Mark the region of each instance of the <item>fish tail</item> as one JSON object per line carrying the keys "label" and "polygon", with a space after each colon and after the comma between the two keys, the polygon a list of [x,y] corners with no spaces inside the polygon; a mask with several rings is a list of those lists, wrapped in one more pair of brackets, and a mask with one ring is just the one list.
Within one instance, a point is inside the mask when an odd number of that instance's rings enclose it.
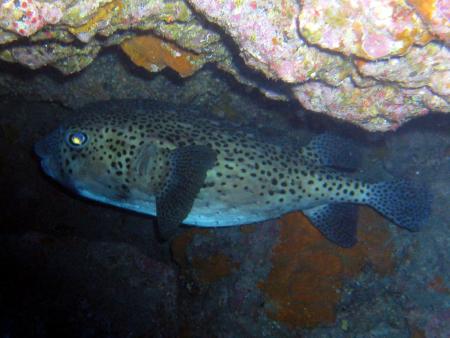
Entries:
{"label": "fish tail", "polygon": [[405,180],[382,182],[370,185],[368,190],[365,195],[368,204],[400,227],[405,228],[411,231],[418,231],[429,217],[431,210],[431,195],[428,189],[421,185]]}

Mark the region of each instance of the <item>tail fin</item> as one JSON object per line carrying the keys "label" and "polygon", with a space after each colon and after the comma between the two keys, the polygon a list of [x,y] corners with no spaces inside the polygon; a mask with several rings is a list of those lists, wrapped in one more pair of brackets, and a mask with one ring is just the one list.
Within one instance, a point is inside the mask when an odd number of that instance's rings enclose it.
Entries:
{"label": "tail fin", "polygon": [[397,225],[412,231],[418,231],[430,215],[431,207],[431,195],[426,187],[404,180],[390,182],[382,182],[373,184],[367,194],[368,204],[374,208]]}

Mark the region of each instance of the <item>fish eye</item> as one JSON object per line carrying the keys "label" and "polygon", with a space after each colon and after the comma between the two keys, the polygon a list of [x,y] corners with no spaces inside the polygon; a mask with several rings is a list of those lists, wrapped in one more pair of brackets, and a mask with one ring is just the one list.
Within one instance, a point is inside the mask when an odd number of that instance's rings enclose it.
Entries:
{"label": "fish eye", "polygon": [[68,145],[73,148],[81,148],[87,144],[88,138],[86,134],[82,132],[77,132],[72,132],[68,133],[66,140]]}

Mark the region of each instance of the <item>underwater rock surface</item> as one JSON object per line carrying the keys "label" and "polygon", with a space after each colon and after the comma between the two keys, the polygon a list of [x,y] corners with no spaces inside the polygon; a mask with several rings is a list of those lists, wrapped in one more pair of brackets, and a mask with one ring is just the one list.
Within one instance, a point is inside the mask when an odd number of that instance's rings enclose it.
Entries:
{"label": "underwater rock surface", "polygon": [[[433,111],[450,112],[450,19],[448,2],[444,0],[419,1],[411,0],[379,1],[265,0],[208,0],[166,1],[111,0],[71,1],[7,0],[0,3],[0,60],[21,64],[32,69],[51,66],[66,74],[77,73],[92,63],[102,49],[119,44],[133,62],[151,72],[157,72],[168,65],[182,76],[189,76],[206,63],[216,63],[218,67],[232,74],[238,81],[257,88],[271,98],[282,99],[293,97],[308,109],[342,119],[372,131],[383,131],[395,129],[412,118]],[[237,52],[247,67],[266,76],[258,79],[253,78],[236,63]],[[284,86],[274,85],[273,80],[280,81]],[[138,48],[144,44],[152,48]]]}
{"label": "underwater rock surface", "polygon": [[[75,113],[57,104],[2,101],[0,108],[0,210],[0,260],[3,269],[0,287],[0,335],[14,337],[258,337],[448,337],[450,333],[449,319],[450,283],[448,249],[450,245],[449,209],[450,121],[442,115],[432,116],[411,123],[395,133],[385,134],[376,142],[362,142],[364,158],[359,175],[376,180],[401,177],[419,180],[429,185],[434,197],[431,219],[420,232],[412,233],[398,228],[366,208],[360,213],[359,242],[353,249],[342,249],[325,240],[301,213],[293,213],[279,219],[247,226],[218,229],[184,228],[171,244],[158,242],[153,231],[154,219],[98,204],[71,195],[40,173],[38,160],[32,155],[33,143]],[[278,122],[286,133],[306,134],[304,129]],[[251,106],[241,102],[242,108],[252,111]],[[260,124],[248,120],[254,127]]]}

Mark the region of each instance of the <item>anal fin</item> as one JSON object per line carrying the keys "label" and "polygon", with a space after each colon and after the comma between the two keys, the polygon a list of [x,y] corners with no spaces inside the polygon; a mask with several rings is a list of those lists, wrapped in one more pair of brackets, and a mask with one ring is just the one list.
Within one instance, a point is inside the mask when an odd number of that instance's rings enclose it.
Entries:
{"label": "anal fin", "polygon": [[317,229],[330,241],[342,247],[348,248],[356,244],[357,240],[357,224],[358,206],[350,203],[334,203],[320,206],[304,211],[303,212]]}

